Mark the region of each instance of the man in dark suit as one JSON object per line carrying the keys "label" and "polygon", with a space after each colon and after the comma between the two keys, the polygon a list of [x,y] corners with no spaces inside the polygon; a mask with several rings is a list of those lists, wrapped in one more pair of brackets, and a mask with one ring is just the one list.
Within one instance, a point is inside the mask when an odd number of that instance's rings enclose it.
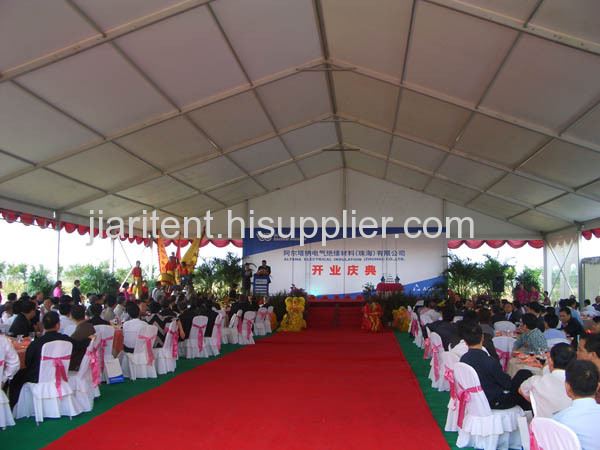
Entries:
{"label": "man in dark suit", "polygon": [[11,408],[17,403],[22,386],[28,382],[37,383],[38,379],[41,361],[42,348],[44,344],[59,340],[73,343],[73,352],[85,351],[91,339],[79,341],[74,341],[71,337],[58,333],[60,327],[59,314],[51,310],[43,316],[42,322],[45,330],[45,334],[32,342],[26,350],[25,359],[25,368],[19,370],[10,383],[9,390],[9,400]]}
{"label": "man in dark suit", "polygon": [[19,300],[20,304],[14,309],[19,309],[17,316],[14,319],[8,333],[13,336],[28,336],[30,332],[34,332],[33,320],[37,312],[35,304],[28,300]]}
{"label": "man in dark suit", "polygon": [[460,340],[457,324],[453,323],[454,315],[454,307],[447,307],[442,310],[442,319],[434,322],[428,325],[430,330],[440,335],[445,350],[448,351],[449,345],[456,346]]}
{"label": "man in dark suit", "polygon": [[504,319],[502,320],[513,322],[511,323],[516,323],[520,321],[522,317],[522,314],[519,308],[515,308],[513,303],[507,302],[504,306]]}
{"label": "man in dark suit", "polygon": [[194,317],[200,315],[199,308],[199,299],[193,296],[190,300],[190,304],[188,308],[179,315],[179,319],[181,323],[185,336],[184,340],[189,338],[191,330]]}
{"label": "man in dark suit", "polygon": [[74,283],[74,287],[72,288],[71,295],[72,299],[75,304],[80,304],[81,302],[81,293],[79,288],[80,284],[80,280],[75,280]]}
{"label": "man in dark suit", "polygon": [[213,310],[212,303],[210,300],[207,299],[199,304],[199,315],[206,316],[208,319],[207,326],[205,332],[205,337],[209,337],[212,336],[213,329],[218,313]]}
{"label": "man in dark suit", "polygon": [[270,277],[271,273],[271,267],[267,265],[267,261],[266,260],[262,260],[261,267],[260,265],[256,272],[261,271],[265,271]]}

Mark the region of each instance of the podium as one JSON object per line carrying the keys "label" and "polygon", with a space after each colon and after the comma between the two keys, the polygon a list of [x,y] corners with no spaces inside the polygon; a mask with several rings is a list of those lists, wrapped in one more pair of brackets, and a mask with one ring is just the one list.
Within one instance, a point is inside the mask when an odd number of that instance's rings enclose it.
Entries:
{"label": "podium", "polygon": [[268,275],[253,275],[253,296],[268,296],[269,292],[270,276]]}

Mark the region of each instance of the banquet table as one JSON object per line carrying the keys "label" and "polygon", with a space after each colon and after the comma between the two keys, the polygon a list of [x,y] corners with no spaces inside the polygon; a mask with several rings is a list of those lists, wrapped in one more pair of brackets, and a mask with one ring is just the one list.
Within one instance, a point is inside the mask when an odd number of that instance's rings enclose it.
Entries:
{"label": "banquet table", "polygon": [[543,370],[543,366],[537,362],[531,364],[516,357],[511,357],[507,364],[507,368],[506,373],[512,378],[519,370],[524,369],[530,370],[534,375],[541,375]]}

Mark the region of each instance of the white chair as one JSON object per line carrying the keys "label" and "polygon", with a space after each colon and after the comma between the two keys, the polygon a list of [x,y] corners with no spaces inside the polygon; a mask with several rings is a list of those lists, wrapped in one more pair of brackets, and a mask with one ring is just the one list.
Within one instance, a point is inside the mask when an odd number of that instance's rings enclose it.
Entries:
{"label": "white chair", "polygon": [[441,392],[449,390],[449,385],[444,376],[444,367],[441,359],[441,355],[444,351],[443,343],[440,336],[435,332],[430,332],[430,347],[431,357],[429,378],[432,382],[432,387]]}
{"label": "white chair", "polygon": [[494,330],[498,331],[507,332],[515,332],[516,330],[516,325],[513,323],[509,321],[499,321],[494,324]]}
{"label": "white chair", "polygon": [[209,356],[218,356],[220,353],[222,334],[223,315],[219,314],[216,318],[213,326],[212,333],[210,337],[205,337],[205,343],[207,352]]}
{"label": "white chair", "polygon": [[534,417],[530,425],[533,436],[537,442],[538,448],[545,450],[581,450],[581,446],[577,436],[570,428],[552,419],[548,418]]}
{"label": "white chair", "polygon": [[271,318],[274,312],[274,307],[270,305],[267,309],[268,314],[265,320],[265,329],[267,334],[268,334],[272,333],[271,320]]}
{"label": "white chair", "polygon": [[166,326],[165,331],[166,335],[163,343],[163,347],[159,348],[153,348],[154,357],[156,366],[156,371],[159,376],[170,372],[174,372],[176,368],[176,362],[178,355],[178,347],[179,329],[177,320],[173,320]]}
{"label": "white chair", "polygon": [[504,371],[506,372],[508,362],[511,356],[514,346],[516,339],[509,336],[497,336],[492,339],[495,348],[499,358],[501,364]]}
{"label": "white chair", "polygon": [[96,335],[99,340],[98,347],[99,355],[101,366],[101,382],[108,382],[108,377],[106,367],[106,362],[115,360],[112,352],[114,340],[115,329],[108,325],[95,325],[94,327]]}
{"label": "white chair", "polygon": [[72,351],[72,343],[65,341],[52,341],[43,345],[41,356],[40,369],[37,383],[28,382],[23,385],[18,401],[13,410],[15,420],[25,417],[35,416],[36,424],[42,422],[45,417],[56,418],[63,416],[73,417],[80,413],[81,409],[67,380],[67,373]]}
{"label": "white chair", "polygon": [[158,331],[157,327],[150,325],[144,325],[139,329],[133,353],[123,352],[118,356],[121,364],[124,376],[134,381],[138,378],[157,378],[153,350],[152,348],[156,339]]}
{"label": "white chair", "polygon": [[[14,426],[15,424],[13,416],[9,405],[9,401],[2,389],[0,389],[0,428],[4,429],[8,426]],[[0,344],[0,383],[3,379],[4,370],[6,357],[4,348]],[[10,345],[12,348],[12,345],[9,341],[6,345]],[[4,336],[0,338],[5,339]]]}
{"label": "white chair", "polygon": [[91,341],[82,360],[78,371],[69,371],[67,375],[69,384],[73,392],[75,397],[83,412],[90,412],[93,408],[94,402],[94,398],[100,396],[100,392],[98,386],[101,380],[101,372],[99,352],[100,340],[97,336],[95,339]]}
{"label": "white chair", "polygon": [[180,342],[179,349],[181,356],[186,359],[201,358],[207,358],[209,354],[205,346],[206,340],[204,336],[208,321],[208,316],[194,316],[188,338],[185,340]]}
{"label": "white chair", "polygon": [[222,338],[223,338],[222,342],[228,344],[226,343],[233,344],[238,344],[238,325],[241,327],[242,316],[243,312],[242,310],[238,310],[236,314],[231,317],[229,324],[229,326],[223,329],[223,334]]}
{"label": "white chair", "polygon": [[256,336],[264,336],[267,334],[266,331],[265,322],[268,316],[268,312],[266,308],[262,307],[257,311],[253,329]]}
{"label": "white chair", "polygon": [[548,348],[550,349],[555,345],[561,343],[563,343],[570,344],[568,340],[565,338],[555,338],[553,339],[549,339],[547,340]]}
{"label": "white chair", "polygon": [[518,406],[505,410],[492,410],[483,391],[477,374],[472,367],[464,363],[459,362],[454,365],[454,375],[456,391],[458,402],[458,438],[456,444],[458,448],[469,447],[487,450],[504,450],[520,448],[521,444],[518,422],[518,418],[525,415],[522,409]]}
{"label": "white chair", "polygon": [[538,414],[537,409],[537,405],[533,391],[531,391],[529,395],[530,397],[530,404],[531,402],[533,416],[537,416]]}
{"label": "white chair", "polygon": [[256,316],[256,311],[246,311],[243,316],[242,325],[240,328],[238,325],[238,344],[243,345],[251,345],[256,344],[252,336],[252,327],[254,323]]}
{"label": "white chair", "polygon": [[444,430],[450,432],[457,432],[458,430],[457,422],[458,416],[458,400],[456,394],[454,375],[454,366],[459,362],[460,358],[456,353],[446,351],[441,354],[441,356],[444,374],[444,379],[448,382],[450,394],[450,399],[448,405],[448,410],[446,423]]}

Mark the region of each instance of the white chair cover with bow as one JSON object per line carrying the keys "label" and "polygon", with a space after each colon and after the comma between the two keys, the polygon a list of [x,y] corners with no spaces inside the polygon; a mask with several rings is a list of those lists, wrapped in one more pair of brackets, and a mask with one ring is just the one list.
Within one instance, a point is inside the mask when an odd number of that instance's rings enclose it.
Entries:
{"label": "white chair cover with bow", "polygon": [[76,399],[81,407],[83,412],[90,412],[93,408],[94,398],[100,396],[100,392],[98,387],[101,381],[101,365],[99,353],[99,349],[101,341],[97,336],[90,343],[82,360],[78,371],[69,371],[67,375],[69,384],[74,393]]}
{"label": "white chair cover with bow", "polygon": [[267,309],[267,316],[264,323],[266,333],[268,334],[272,333],[271,320],[271,318],[273,314],[274,308],[273,306],[269,306]]}
{"label": "white chair cover with bow", "polygon": [[159,376],[170,372],[174,372],[176,368],[176,361],[178,357],[178,351],[179,329],[177,320],[172,320],[165,328],[166,335],[164,340],[163,347],[159,348],[153,348],[153,350],[156,366],[156,371]]}
{"label": "white chair cover with bow", "polygon": [[449,351],[444,351],[441,356],[444,378],[449,385],[450,397],[448,408],[447,418],[445,426],[445,431],[454,432],[458,431],[457,421],[458,417],[458,400],[456,392],[454,377],[454,367],[459,362],[460,358],[457,354]]}
{"label": "white chair cover with bow", "polygon": [[581,450],[581,446],[577,435],[568,427],[552,419],[548,418],[534,417],[530,425],[530,446],[531,450]]}
{"label": "white chair cover with bow", "polygon": [[494,329],[495,331],[508,332],[515,332],[516,330],[516,325],[513,323],[509,321],[499,321],[494,324]]}
{"label": "white chair cover with bow", "polygon": [[205,337],[205,343],[207,352],[209,356],[218,356],[220,353],[222,339],[223,325],[223,315],[219,314],[216,318],[212,331],[211,337]]}
{"label": "white chair cover with bow", "polygon": [[[4,378],[11,378],[18,369],[18,356],[11,342],[4,336],[0,336],[0,383],[6,380]],[[15,424],[11,409],[9,405],[9,401],[2,389],[0,389],[0,428],[4,429],[8,426],[14,426]],[[14,362],[14,367],[11,367],[11,358]],[[5,373],[6,369],[9,371]],[[11,355],[8,354],[10,351]]]}
{"label": "white chair cover with bow", "polygon": [[187,339],[179,343],[179,350],[181,357],[186,359],[203,358],[209,357],[208,351],[206,348],[206,339],[204,336],[208,321],[208,316],[195,316],[192,321],[192,324],[189,335]]}
{"label": "white chair cover with bow", "polygon": [[431,369],[430,368],[429,378],[432,382],[432,387],[441,392],[449,390],[449,384],[444,377],[444,369],[441,358],[441,354],[445,351],[443,345],[440,335],[435,332],[429,332],[430,339],[430,349],[431,359],[430,363]]}
{"label": "white chair cover with bow", "polygon": [[504,410],[492,410],[482,388],[477,374],[472,367],[464,363],[459,362],[454,365],[454,374],[456,393],[458,401],[458,437],[456,446],[460,448],[471,447],[487,450],[504,450],[521,448],[521,441],[518,424],[518,418],[525,415],[522,409],[517,406]]}
{"label": "white chair cover with bow", "polygon": [[514,346],[516,339],[508,336],[497,336],[492,339],[495,348],[499,358],[501,364],[504,371],[506,372],[508,362],[511,356]]}
{"label": "white chair cover with bow", "polygon": [[417,347],[422,348],[424,348],[424,339],[421,326],[418,318],[417,314],[413,312],[414,317],[413,318],[411,324],[411,326],[413,330],[415,338],[413,342]]}
{"label": "white chair cover with bow", "polygon": [[81,409],[68,382],[67,373],[72,351],[72,344],[67,341],[58,341],[47,342],[42,348],[39,376],[37,383],[24,383],[18,401],[13,410],[14,418],[19,419],[25,417],[35,416],[36,423],[43,422],[44,417],[55,418],[62,416],[72,417],[81,413]]}
{"label": "white chair cover with bow", "polygon": [[238,328],[237,326],[238,336],[238,344],[243,345],[251,345],[255,344],[252,334],[252,327],[254,323],[256,316],[256,311],[246,311],[241,322],[238,322]]}
{"label": "white chair cover with bow", "polygon": [[138,378],[157,378],[153,347],[158,332],[158,328],[152,325],[146,324],[139,329],[133,353],[123,352],[119,355],[120,362],[122,367],[124,376],[134,381]]}
{"label": "white chair cover with bow", "polygon": [[268,310],[262,306],[257,312],[256,317],[254,324],[254,335],[259,336],[263,336],[267,334],[265,324],[265,322],[268,316]]}
{"label": "white chair cover with bow", "polygon": [[242,310],[238,310],[235,315],[232,316],[230,321],[229,326],[223,329],[223,343],[238,344],[239,340],[238,331],[238,326],[242,320],[242,316],[243,312]]}
{"label": "white chair cover with bow", "polygon": [[98,349],[101,367],[101,382],[107,382],[106,368],[105,363],[107,361],[111,361],[116,359],[113,355],[113,350],[115,329],[111,326],[107,325],[95,325],[94,327],[96,335],[99,340]]}

